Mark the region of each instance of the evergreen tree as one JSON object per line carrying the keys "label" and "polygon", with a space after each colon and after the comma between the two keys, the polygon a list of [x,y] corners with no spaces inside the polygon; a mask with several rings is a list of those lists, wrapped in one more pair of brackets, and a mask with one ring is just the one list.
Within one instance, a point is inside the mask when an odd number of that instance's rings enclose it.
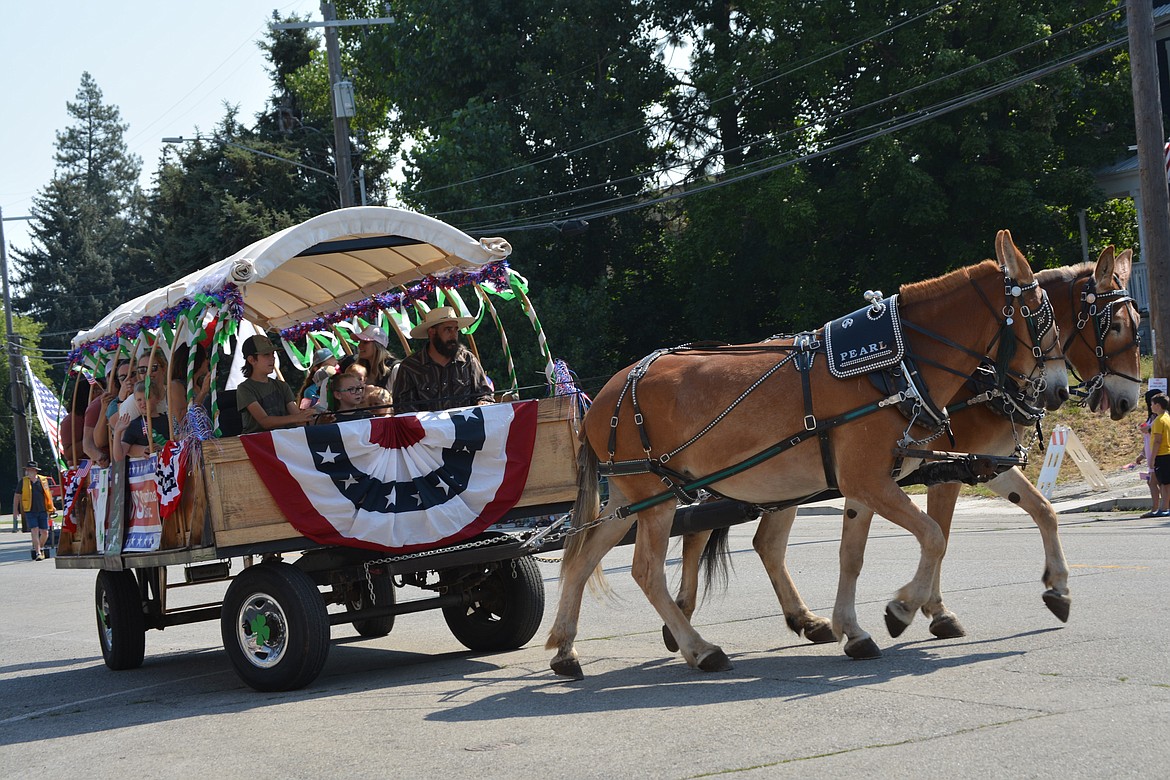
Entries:
{"label": "evergreen tree", "polygon": [[75,101],[66,104],[73,122],[66,130],[57,133],[54,177],[32,201],[31,248],[12,250],[16,260],[14,308],[40,321],[53,324],[43,341],[49,347],[65,347],[75,332],[89,328],[124,300],[149,289],[129,262],[127,247],[140,226],[143,198],[138,183],[141,161],[129,153],[123,137],[128,125],[121,123],[118,107],[103,103],[101,90],[89,73],[83,73]]}

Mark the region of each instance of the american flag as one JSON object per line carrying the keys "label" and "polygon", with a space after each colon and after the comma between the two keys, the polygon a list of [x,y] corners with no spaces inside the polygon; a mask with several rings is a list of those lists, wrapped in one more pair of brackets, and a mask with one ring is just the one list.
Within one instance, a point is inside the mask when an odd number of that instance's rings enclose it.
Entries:
{"label": "american flag", "polygon": [[33,374],[28,358],[24,355],[23,362],[30,385],[36,410],[42,429],[47,433],[55,460],[60,462],[60,436],[59,431],[60,421],[64,418],[65,413],[56,395],[41,381]]}

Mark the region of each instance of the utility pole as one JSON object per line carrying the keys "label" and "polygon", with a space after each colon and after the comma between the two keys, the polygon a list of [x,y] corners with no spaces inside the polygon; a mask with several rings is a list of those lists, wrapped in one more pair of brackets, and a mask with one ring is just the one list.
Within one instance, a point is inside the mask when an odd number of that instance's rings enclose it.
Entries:
{"label": "utility pole", "polygon": [[15,485],[19,486],[23,475],[24,464],[31,460],[31,443],[27,419],[27,398],[25,393],[19,347],[14,333],[9,282],[6,242],[3,229],[4,218],[0,207],[0,272],[3,284],[3,301],[6,329],[6,352],[9,370],[11,402],[13,413],[13,427],[15,440],[16,464]]}
{"label": "utility pole", "polygon": [[[364,26],[395,23],[393,17],[345,20],[337,20],[334,4],[322,0],[321,7],[323,22],[294,22],[271,24],[271,30],[282,30],[324,27],[329,76],[331,104],[333,108],[335,167],[341,207],[354,206],[354,186],[351,157],[348,119],[355,115],[352,83],[342,79],[337,27],[346,26]],[[363,183],[363,205],[365,200]]]}
{"label": "utility pole", "polygon": [[322,1],[321,6],[322,17],[325,23],[324,27],[333,117],[336,177],[338,182],[341,208],[354,206],[353,186],[348,117],[352,115],[352,87],[350,87],[350,110],[347,114],[340,75],[341,69],[337,27],[331,22],[336,22],[336,15],[333,3]]}
{"label": "utility pole", "polygon": [[1150,317],[1155,349],[1153,376],[1170,377],[1170,324],[1165,320],[1170,314],[1163,304],[1170,306],[1170,196],[1163,162],[1165,140],[1160,103],[1152,8],[1149,0],[1126,0],[1128,33],[1142,212],[1139,217],[1144,227],[1145,245],[1140,249],[1148,271]]}

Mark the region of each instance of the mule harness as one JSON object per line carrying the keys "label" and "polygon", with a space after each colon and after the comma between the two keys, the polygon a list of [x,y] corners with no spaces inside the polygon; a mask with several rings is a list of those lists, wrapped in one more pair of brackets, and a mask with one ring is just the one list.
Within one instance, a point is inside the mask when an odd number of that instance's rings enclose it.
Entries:
{"label": "mule harness", "polygon": [[[668,490],[616,510],[612,516],[625,517],[674,498],[692,504],[701,488],[720,496],[709,486],[765,462],[815,436],[819,439],[822,465],[829,490],[837,489],[828,431],[890,406],[897,406],[910,421],[895,450],[896,458],[893,477],[897,475],[905,458],[945,458],[954,454],[908,449],[913,445],[922,445],[946,433],[954,446],[949,423],[949,411],[934,404],[911,354],[897,354],[897,363],[883,369],[886,397],[828,419],[818,419],[813,412],[810,373],[818,352],[826,353],[830,330],[828,325],[819,332],[804,332],[791,336],[792,344],[727,345],[719,342],[695,342],[654,351],[630,369],[611,416],[606,461],[599,464],[599,473],[605,476],[625,476],[650,473],[658,476]],[[778,352],[786,355],[770,367],[700,431],[670,451],[655,457],[638,397],[638,385],[653,363],[664,355],[695,351],[742,352]],[[802,430],[737,463],[702,477],[692,478],[668,466],[672,459],[711,431],[760,386],[790,361],[801,376],[804,417]],[[987,354],[996,347],[996,359],[990,365],[996,379],[990,391],[1025,402],[1043,390],[1043,378],[1018,375],[1007,366],[1014,356],[1017,338],[1011,330],[1019,296],[1038,287],[1038,282],[1023,286],[1004,275],[1005,303],[999,331],[982,354],[911,322],[904,325],[953,349],[987,360]],[[1035,312],[1020,304],[1019,312],[1026,322],[1038,368],[1049,358],[1039,344],[1053,326],[1056,320],[1046,294],[1041,290],[1042,303]],[[645,458],[615,461],[619,415],[627,395]],[[886,306],[896,306],[896,297],[883,300],[880,292],[867,291],[865,295],[871,306],[851,315],[854,319],[863,313],[881,316]],[[1022,378],[1028,390],[1005,389],[1014,375]],[[915,426],[929,429],[928,436],[915,441],[909,433]],[[919,360],[951,373],[957,373],[946,365],[918,356]],[[1019,464],[1018,459],[980,456],[995,461],[1010,461],[1005,467]],[[993,313],[997,312],[977,285],[971,282]],[[858,369],[844,374],[873,373]]]}

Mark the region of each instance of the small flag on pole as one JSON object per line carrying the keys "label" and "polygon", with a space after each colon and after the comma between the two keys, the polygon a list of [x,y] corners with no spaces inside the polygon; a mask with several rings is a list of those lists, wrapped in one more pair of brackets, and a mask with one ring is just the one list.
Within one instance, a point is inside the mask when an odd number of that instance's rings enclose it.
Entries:
{"label": "small flag on pole", "polygon": [[23,356],[23,362],[32,392],[35,408],[42,428],[48,436],[55,461],[60,462],[60,436],[59,427],[65,413],[58,399],[50,389],[33,374],[27,356]]}

